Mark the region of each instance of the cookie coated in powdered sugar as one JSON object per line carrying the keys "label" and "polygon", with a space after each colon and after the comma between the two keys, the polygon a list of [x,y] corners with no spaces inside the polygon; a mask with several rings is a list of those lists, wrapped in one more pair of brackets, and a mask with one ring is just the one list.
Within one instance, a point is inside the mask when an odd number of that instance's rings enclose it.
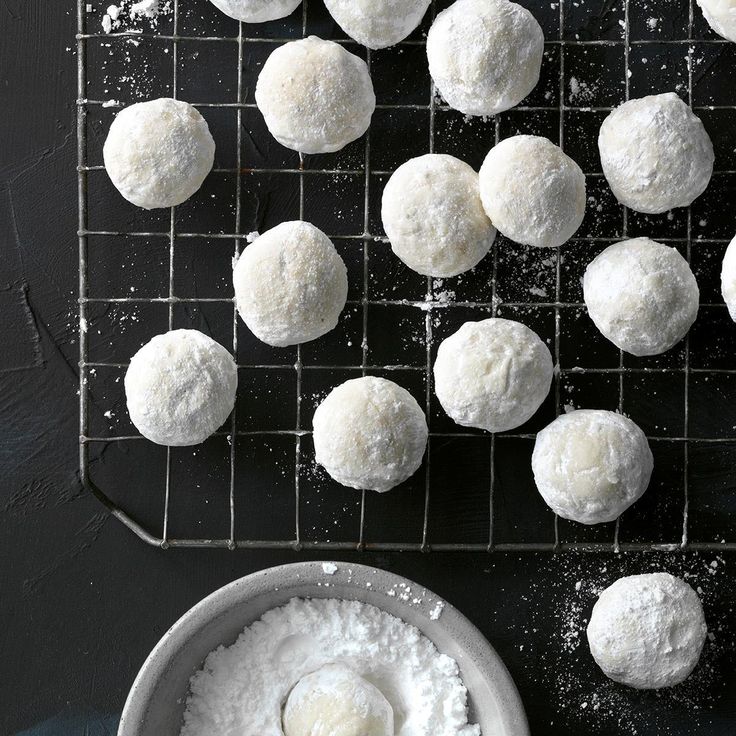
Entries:
{"label": "cookie coated in powdered sugar", "polygon": [[343,664],[329,664],[302,677],[289,694],[283,710],[283,727],[285,736],[317,736],[321,734],[328,736],[394,736],[393,708],[377,687]]}
{"label": "cookie coated in powdered sugar", "polygon": [[393,251],[408,266],[420,274],[437,277],[454,277],[472,268],[488,253],[495,239],[496,231],[483,208],[480,195],[478,174],[465,162],[446,154],[428,154],[407,161],[392,174],[384,189],[382,201],[382,222]]}
{"label": "cookie coated in powdered sugar", "polygon": [[392,46],[404,39],[419,25],[432,0],[325,0],[325,5],[331,16],[348,36],[371,49],[379,49]]}
{"label": "cookie coated in powdered sugar", "polygon": [[729,245],[724,256],[721,273],[721,280],[722,294],[732,320],[736,322],[736,238],[734,238]]}
{"label": "cookie coated in powdered sugar", "polygon": [[311,224],[303,221],[293,221],[280,224],[259,237],[244,249],[234,268],[233,276],[236,304],[240,315],[250,330],[264,342],[277,348],[311,341],[334,329],[346,302],[348,290],[347,268],[327,235]]}
{"label": "cookie coated in powdered sugar", "polygon": [[537,435],[532,457],[532,467],[537,488],[548,506],[559,516],[588,525],[613,521],[627,508],[641,497],[648,487],[653,468],[653,456],[644,432],[631,420],[619,414],[603,410],[577,410],[560,416]]}
{"label": "cookie coated in powdered sugar", "polygon": [[271,610],[244,631],[232,646],[218,648],[207,656],[203,668],[192,677],[180,736],[282,736],[282,706],[299,680],[326,665],[343,664],[377,687],[393,708],[395,736],[480,736],[479,726],[468,724],[467,693],[454,660],[438,652],[434,644],[417,629],[369,604],[335,599],[293,599],[285,606]]}
{"label": "cookie coated in powdered sugar", "polygon": [[427,36],[427,53],[430,73],[439,92],[451,107],[467,115],[494,115],[509,109],[520,103],[538,84],[544,49],[544,37],[542,29],[532,14],[520,5],[506,0],[458,0],[437,16]]}
{"label": "cookie coated in powdered sugar", "polygon": [[134,355],[127,370],[124,381],[128,410],[133,423],[144,437],[158,444],[170,446],[187,446],[201,443],[221,426],[233,410],[237,385],[237,367],[231,354],[221,345],[199,331],[180,329],[155,336]]}
{"label": "cookie coated in powdered sugar", "polygon": [[285,147],[308,154],[335,152],[363,135],[369,127],[376,103],[372,82],[365,62],[336,43],[311,36],[303,39],[284,44],[271,53],[259,75],[255,92],[256,102],[272,135]]}
{"label": "cookie coated in powdered sugar", "polygon": [[199,112],[188,103],[168,98],[161,98],[132,105],[120,111],[111,125],[103,150],[104,163],[108,175],[123,197],[134,204],[145,209],[165,208],[181,204],[197,191],[212,168],[214,160],[215,144],[206,122]]}
{"label": "cookie coated in powdered sugar", "polygon": [[638,689],[656,689],[674,686],[688,677],[698,662],[707,633],[707,628],[701,602],[696,592],[684,581],[667,573],[651,573],[621,578],[605,589],[594,606],[587,630],[587,636],[592,655],[605,674],[613,680]]}
{"label": "cookie coated in powdered sugar", "polygon": [[645,238],[637,238],[610,245],[588,265],[583,280],[584,300],[592,320],[603,335],[621,349],[636,356],[645,356],[659,354],[670,349],[684,337],[697,317],[699,305],[699,287],[688,263],[676,249]]}
{"label": "cookie coated in powdered sugar", "polygon": [[725,39],[736,42],[736,0],[697,0],[705,18],[713,31]]}
{"label": "cookie coated in powdered sugar", "polygon": [[598,141],[603,172],[614,194],[620,203],[641,213],[658,214],[675,208],[688,206],[705,191],[711,179],[714,163],[714,152],[710,138],[701,121],[681,98],[672,92],[627,101],[610,113],[601,126]]}
{"label": "cookie coated in powdered sugar", "polygon": [[518,135],[503,140],[490,150],[480,170],[480,191],[484,208],[497,230],[515,242],[536,247],[558,247],[571,238],[581,225],[585,214],[586,200],[585,176],[579,166],[556,145],[546,138],[538,136]]}
{"label": "cookie coated in powdered sugar", "polygon": [[440,344],[434,366],[435,392],[444,410],[457,424],[484,429],[493,432],[507,431],[523,424],[534,415],[549,393],[554,370],[552,358],[549,350],[536,333],[521,323],[499,318],[492,318],[478,322],[468,322]]}
{"label": "cookie coated in powdered sugar", "polygon": [[248,23],[260,23],[282,18],[291,14],[300,4],[303,0],[210,0],[218,9],[230,17]]}
{"label": "cookie coated in powdered sugar", "polygon": [[323,467],[334,480],[347,487],[386,492],[414,474],[421,464],[427,444],[428,429],[424,413],[412,395],[396,383],[382,378],[367,376],[347,381],[333,389],[316,410],[313,420],[313,437],[316,462]]}

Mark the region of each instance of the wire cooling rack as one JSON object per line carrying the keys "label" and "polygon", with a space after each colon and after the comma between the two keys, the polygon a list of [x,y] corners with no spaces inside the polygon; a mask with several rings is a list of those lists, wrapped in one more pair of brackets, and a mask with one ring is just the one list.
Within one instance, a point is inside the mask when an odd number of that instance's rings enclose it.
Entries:
{"label": "wire cooling rack", "polygon": [[[419,31],[390,51],[370,52],[349,42],[329,20],[320,0],[305,0],[299,11],[282,23],[248,26],[228,20],[205,0],[170,0],[156,28],[102,34],[98,9],[78,0],[78,122],[80,383],[80,465],[82,482],[128,527],[149,544],[167,547],[503,551],[736,549],[732,511],[736,510],[736,333],[718,293],[719,262],[735,226],[731,215],[736,165],[731,133],[735,119],[734,48],[712,35],[690,0],[651,0],[642,8],[625,0],[526,2],[545,29],[546,47],[541,85],[520,107],[489,120],[465,119],[437,100],[427,74],[423,43],[430,20],[450,2],[436,0]],[[380,193],[389,173],[410,156],[435,151],[455,154],[477,167],[493,143],[516,132],[540,133],[557,141],[585,168],[590,210],[580,233],[560,250],[531,252],[499,237],[493,251],[471,275],[443,282],[414,275],[390,255],[380,224]],[[347,262],[351,283],[347,310],[335,333],[311,344],[278,352],[258,343],[239,320],[228,287],[230,260],[246,245],[247,233],[298,217],[313,221],[328,233]],[[371,67],[379,104],[367,136],[334,156],[297,157],[271,141],[254,106],[252,88],[262,62],[276,45],[312,33],[344,42]],[[655,473],[648,493],[615,523],[588,528],[553,517],[534,490],[529,461],[536,431],[569,406],[623,410],[645,429],[655,455]],[[614,201],[600,172],[594,141],[604,115],[627,98],[674,89],[696,109],[715,141],[717,170],[709,191],[690,208],[654,218],[628,212]],[[455,426],[444,416],[432,394],[431,372],[436,344],[465,321],[493,315],[518,317],[548,341],[557,365],[553,391],[536,417],[515,432],[492,435]],[[580,276],[593,255],[620,238],[644,234],[679,247],[691,263],[701,285],[701,314],[689,337],[665,356],[637,359],[617,351],[596,333],[581,304]],[[159,448],[141,439],[127,419],[121,381],[130,355],[157,332],[184,326],[201,328],[232,349],[239,364],[239,399],[229,424],[199,448]],[[369,373],[390,376],[411,390],[427,410],[431,436],[423,466],[412,480],[385,495],[339,488],[315,465],[310,435],[311,413],[330,388],[347,378]],[[199,195],[169,212],[145,213],[129,206],[109,187],[99,150],[116,107],[163,95],[187,99],[207,117],[219,147],[215,168]],[[113,67],[122,98],[107,101]],[[120,81],[138,80],[135,92]]]}

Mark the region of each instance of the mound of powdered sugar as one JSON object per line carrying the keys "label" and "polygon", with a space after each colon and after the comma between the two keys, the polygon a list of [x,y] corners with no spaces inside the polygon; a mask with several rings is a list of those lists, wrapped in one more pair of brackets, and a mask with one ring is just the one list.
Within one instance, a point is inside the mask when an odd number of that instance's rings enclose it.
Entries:
{"label": "mound of powdered sugar", "polygon": [[467,693],[454,660],[438,652],[434,645],[415,628],[373,606],[354,601],[331,599],[310,600],[292,599],[287,605],[270,611],[244,631],[232,646],[219,648],[208,655],[203,668],[192,677],[181,736],[282,736],[281,709],[290,691],[303,676],[331,663],[344,664],[377,687],[393,707],[396,736],[479,736],[481,730],[467,721]]}

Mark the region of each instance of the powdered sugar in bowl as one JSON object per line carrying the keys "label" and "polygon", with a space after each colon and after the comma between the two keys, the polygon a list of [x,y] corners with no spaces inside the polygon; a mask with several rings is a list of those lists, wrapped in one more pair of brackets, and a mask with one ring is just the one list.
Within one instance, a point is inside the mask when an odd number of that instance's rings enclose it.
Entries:
{"label": "powdered sugar in bowl", "polygon": [[[284,684],[269,706],[276,714],[285,694],[304,673],[331,663],[333,658],[380,686],[394,707],[411,693],[410,683],[403,692],[390,677],[382,682],[380,674],[390,672],[391,659],[361,652],[361,636],[387,636],[395,646],[413,647],[411,631],[415,626],[414,638],[429,640],[419,654],[413,674],[408,669],[401,679],[416,677],[419,688],[435,687],[448,704],[464,706],[463,684],[468,694],[467,725],[462,718],[448,721],[446,733],[462,736],[478,733],[477,723],[483,736],[529,736],[528,726],[516,688],[501,660],[478,630],[454,608],[415,583],[381,570],[351,563],[307,562],[272,568],[241,579],[218,590],[186,613],[164,636],[144,664],[130,692],[117,736],[175,736],[207,727],[212,736],[230,736],[229,723],[240,736],[258,736],[245,731],[256,721],[241,720],[235,725],[226,713],[220,730],[220,722],[207,721],[209,707],[227,709],[229,700],[237,696],[237,688],[227,683],[232,661],[244,658],[252,646],[263,646],[262,656],[273,660],[260,668],[268,690],[268,678],[292,677],[294,682]],[[324,641],[316,648],[312,641],[322,635],[314,624],[297,659],[303,673],[277,660],[278,644],[272,655],[262,622],[242,636],[244,630],[263,616],[277,639],[291,628],[308,628],[317,608],[325,620]],[[330,627],[339,627],[340,616],[365,616],[368,634],[361,633],[329,652]],[[420,717],[414,731],[407,725],[404,711],[398,717],[396,734],[423,733]],[[274,715],[273,734],[281,734],[280,718]],[[258,688],[258,676],[246,685]],[[224,676],[221,680],[212,677],[213,670]],[[187,710],[187,726],[182,730]]]}

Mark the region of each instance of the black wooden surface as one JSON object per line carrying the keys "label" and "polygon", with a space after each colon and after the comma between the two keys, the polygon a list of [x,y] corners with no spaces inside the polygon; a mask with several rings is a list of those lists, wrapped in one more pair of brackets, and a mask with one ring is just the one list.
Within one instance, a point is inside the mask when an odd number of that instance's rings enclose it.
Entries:
{"label": "black wooden surface", "polygon": [[[0,267],[0,478],[0,734],[29,733],[65,736],[112,733],[132,680],[154,643],[181,614],[212,590],[242,575],[275,564],[311,557],[307,554],[209,551],[162,551],[144,546],[80,489],[77,479],[76,209],[75,72],[75,11],[70,0],[0,0],[0,242],[3,246]],[[736,732],[736,660],[735,647],[736,557],[716,554],[568,555],[464,555],[436,554],[340,555],[408,576],[448,599],[476,623],[502,655],[520,688],[534,734],[613,734],[726,736]],[[661,568],[685,576],[702,591],[711,633],[701,666],[687,683],[666,693],[640,693],[609,683],[591,662],[581,631],[597,591],[621,575]],[[700,449],[692,527],[704,540],[723,535],[734,525],[733,447],[723,450]],[[679,523],[667,505],[655,503],[634,527],[640,540],[655,528],[663,533]],[[511,472],[499,502],[507,519],[525,519],[528,495],[514,495],[515,474]],[[722,156],[733,155],[734,127],[726,117]],[[733,213],[727,208],[713,216],[725,232],[734,230]],[[439,509],[452,517],[452,488]],[[677,469],[678,458],[663,457],[660,464]],[[278,523],[261,510],[263,528]],[[435,535],[450,534],[439,521]],[[509,535],[519,526],[509,521]],[[722,55],[733,63],[733,51]],[[726,63],[720,56],[710,66]]]}

